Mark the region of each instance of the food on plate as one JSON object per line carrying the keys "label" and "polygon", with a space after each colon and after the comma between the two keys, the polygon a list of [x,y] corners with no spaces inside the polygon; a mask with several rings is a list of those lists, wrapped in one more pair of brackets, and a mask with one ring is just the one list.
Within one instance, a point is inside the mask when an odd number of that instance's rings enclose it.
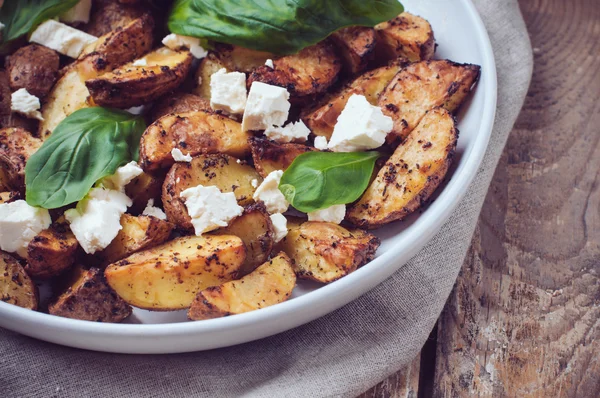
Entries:
{"label": "food on plate", "polygon": [[59,56],[55,51],[43,46],[35,44],[31,44],[19,49],[10,56],[7,66],[7,70],[10,78],[10,90],[15,91],[23,88],[36,97],[43,98],[48,94],[58,77],[59,67],[60,61]]}
{"label": "food on plate", "polygon": [[227,72],[232,71],[227,68],[225,63],[219,59],[215,53],[211,52],[201,62],[197,70],[195,77],[195,81],[197,85],[194,89],[195,94],[209,101],[211,97],[211,89],[210,84],[212,75],[223,68]]}
{"label": "food on plate", "polygon": [[147,7],[135,6],[129,6],[125,1],[107,0],[95,1],[93,9],[91,14],[89,23],[84,28],[86,32],[94,36],[99,37],[111,32],[116,31],[126,26],[135,19],[148,15]]}
{"label": "food on plate", "polygon": [[412,62],[416,62],[433,58],[436,47],[434,35],[432,28],[428,21],[418,16],[405,12],[395,18],[375,26],[375,30],[378,38],[376,52],[380,60],[385,61],[390,59],[405,58]]}
{"label": "food on plate", "polygon": [[129,212],[134,215],[138,215],[143,212],[150,200],[156,202],[160,200],[164,178],[164,173],[151,174],[143,172],[126,185],[125,190],[126,195],[132,200],[132,205],[129,209]]}
{"label": "food on plate", "polygon": [[[9,203],[13,202],[16,200],[20,199],[21,196],[19,192],[15,191],[7,191],[3,192],[0,192],[0,204]],[[5,188],[5,187],[2,183],[1,173],[0,175],[0,187]]]}
{"label": "food on plate", "polygon": [[38,307],[38,289],[25,271],[22,265],[15,258],[0,250],[0,301],[15,305],[35,311]]}
{"label": "food on plate", "polygon": [[210,102],[199,96],[187,93],[178,93],[166,96],[155,104],[151,113],[151,120],[155,121],[169,114],[178,114],[195,111],[202,111],[211,112]]}
{"label": "food on plate", "polygon": [[215,53],[223,67],[230,71],[236,71],[248,73],[265,64],[267,60],[276,58],[275,54],[267,52],[248,49],[240,46],[218,43],[215,47]]}
{"label": "food on plate", "polygon": [[272,172],[278,170],[286,170],[296,157],[304,153],[314,151],[314,148],[303,144],[287,143],[279,144],[263,138],[253,137],[250,141],[252,156],[254,162],[254,166],[260,175],[264,178]]}
{"label": "food on plate", "polygon": [[366,70],[373,57],[377,38],[375,30],[369,27],[354,26],[341,29],[330,35],[343,58],[346,68],[351,75],[355,75]]}
{"label": "food on plate", "polygon": [[6,179],[4,184],[14,190],[24,192],[25,166],[27,161],[33,153],[35,153],[42,143],[39,139],[34,137],[28,132],[19,128],[6,128],[0,130],[0,162],[1,172]]}
{"label": "food on plate", "polygon": [[49,228],[43,230],[30,241],[27,247],[27,264],[25,268],[28,275],[34,278],[43,279],[48,279],[59,275],[69,268],[75,263],[77,251],[79,247],[78,242],[65,219],[62,217],[52,223]]}

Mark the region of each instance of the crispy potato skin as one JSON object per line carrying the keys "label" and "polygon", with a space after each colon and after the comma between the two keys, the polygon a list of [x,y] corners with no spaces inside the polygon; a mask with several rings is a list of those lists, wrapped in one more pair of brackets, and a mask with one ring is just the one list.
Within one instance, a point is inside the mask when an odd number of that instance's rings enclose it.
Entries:
{"label": "crispy potato skin", "polygon": [[109,264],[122,259],[136,252],[150,248],[162,244],[168,240],[175,226],[170,222],[146,215],[134,216],[125,213],[121,218],[121,224],[122,228],[114,239],[98,256],[104,264]]}
{"label": "crispy potato skin", "polygon": [[90,17],[90,22],[85,26],[84,31],[96,37],[100,37],[125,26],[134,20],[148,14],[143,7],[131,6],[119,1],[111,0],[96,1]]}
{"label": "crispy potato skin", "polygon": [[387,137],[387,141],[390,145],[395,146],[404,140],[417,125],[429,110],[441,106],[453,113],[465,99],[478,79],[480,72],[480,66],[465,64],[458,64],[445,60],[416,62],[408,66],[396,75],[379,98],[378,104],[382,109],[384,114],[391,117],[394,121],[394,127]]}
{"label": "crispy potato skin", "polygon": [[200,292],[194,300],[188,313],[189,319],[194,320],[210,319],[248,312],[281,303],[289,298],[296,283],[296,277],[289,258],[285,253],[279,253],[276,257],[258,267],[255,271],[239,280],[227,282],[218,286],[210,287]]}
{"label": "crispy potato skin", "polygon": [[290,220],[288,224],[288,234],[274,249],[284,251],[292,260],[293,267],[298,278],[312,280],[324,283],[330,283],[354,271],[359,267],[372,260],[380,243],[379,239],[373,235],[361,230],[348,230],[339,225],[325,222],[301,222]]}
{"label": "crispy potato skin", "polygon": [[162,202],[169,221],[175,223],[178,227],[193,232],[193,227],[184,200],[180,196],[182,191],[199,185],[208,186],[216,186],[223,192],[233,192],[239,204],[243,206],[253,203],[253,196],[255,189],[252,185],[252,180],[256,179],[259,185],[262,181],[260,175],[250,166],[237,163],[237,159],[223,154],[214,154],[212,155],[201,155],[194,157],[190,163],[177,163],[172,166],[164,181],[162,195]]}
{"label": "crispy potato skin", "polygon": [[302,144],[288,143],[280,144],[264,138],[254,137],[249,140],[251,149],[254,165],[259,174],[264,178],[271,172],[277,170],[286,170],[297,156],[307,152],[315,151],[317,149]]}
{"label": "crispy potato skin", "polygon": [[0,70],[0,127],[6,127],[5,124],[4,119],[11,116],[11,92],[9,75],[5,70]]}
{"label": "crispy potato skin", "polygon": [[201,154],[221,153],[240,158],[244,157],[251,152],[247,139],[251,137],[250,133],[242,131],[241,124],[222,115],[204,111],[194,111],[173,115],[166,115],[149,126],[142,136],[140,147],[140,162],[144,170],[151,171],[169,167],[174,163],[171,153],[172,149],[177,148],[184,153],[189,153],[193,156]]}
{"label": "crispy potato skin", "polygon": [[45,98],[58,78],[58,73],[60,65],[59,55],[54,51],[46,47],[35,44],[31,44],[19,49],[9,57],[7,67],[10,79],[10,86],[13,92],[24,88],[31,94],[40,98]]}
{"label": "crispy potato skin", "polygon": [[435,52],[435,40],[433,31],[428,21],[422,18],[406,12],[404,12],[397,17],[389,21],[381,23],[375,27],[378,39],[376,50],[376,56],[378,60],[385,61],[400,57],[407,58],[409,61],[414,62],[431,59]]}
{"label": "crispy potato skin", "polygon": [[452,161],[455,151],[458,134],[453,117],[448,111],[442,108],[437,108],[428,112],[405,142],[399,146],[377,175],[375,179],[357,203],[348,208],[346,219],[355,225],[371,229],[397,220],[401,220],[425,204],[432,194],[442,181]]}
{"label": "crispy potato skin", "polygon": [[25,271],[21,265],[16,259],[4,252],[0,251],[0,301],[15,305],[35,311],[38,307],[38,292],[37,288]]}
{"label": "crispy potato skin", "polygon": [[137,307],[153,310],[178,310],[188,308],[199,291],[237,278],[240,269],[245,259],[246,249],[240,238],[233,236],[220,236],[204,235],[178,238],[157,247],[136,253],[107,267],[105,273],[108,283],[126,302]]}
{"label": "crispy potato skin", "polygon": [[326,92],[338,79],[342,63],[333,46],[327,40],[313,46],[305,48],[297,54],[287,56],[274,60],[274,69],[264,65],[257,68],[251,73],[247,82],[249,89],[253,82],[257,81],[286,88],[290,93],[290,101],[295,104],[300,105],[308,103],[317,96]]}
{"label": "crispy potato skin", "polygon": [[195,111],[199,111],[212,112],[209,101],[197,95],[185,93],[177,93],[172,95],[168,93],[166,96],[156,103],[152,110],[151,119],[153,122],[169,114],[177,114]]}
{"label": "crispy potato skin", "polygon": [[218,58],[227,70],[247,73],[251,72],[258,67],[263,66],[268,59],[275,59],[277,55],[267,52],[263,52],[245,48],[239,46],[221,43],[217,43],[215,46],[215,51]]}
{"label": "crispy potato skin", "polygon": [[224,62],[220,60],[214,52],[210,52],[207,57],[206,57],[201,61],[195,76],[195,81],[197,85],[194,89],[193,93],[210,102],[211,96],[211,90],[210,83],[212,75],[224,67],[228,73],[232,71],[227,68]]}
{"label": "crispy potato skin", "polygon": [[0,165],[7,179],[7,185],[17,191],[23,192],[25,187],[25,165],[30,156],[37,151],[41,145],[42,141],[34,137],[28,132],[19,128],[6,128],[0,130]]}
{"label": "crispy potato skin", "polygon": [[77,239],[71,231],[68,224],[63,217],[55,222],[47,229],[40,232],[29,244],[27,250],[27,263],[25,270],[31,277],[41,279],[48,279],[59,275],[72,266],[75,262],[77,250],[79,246]]}
{"label": "crispy potato skin", "polygon": [[374,54],[377,37],[374,28],[355,26],[341,29],[331,35],[331,37],[343,59],[345,68],[350,75],[356,75],[365,71]]}
{"label": "crispy potato skin", "polygon": [[68,318],[98,322],[116,323],[120,322],[129,316],[132,312],[132,308],[115,293],[108,285],[101,270],[97,268],[92,268],[85,270],[80,265],[74,268],[69,276],[71,283],[48,307],[50,314]]}
{"label": "crispy potato skin", "polygon": [[138,215],[142,213],[146,207],[149,200],[154,198],[155,202],[155,205],[159,205],[165,173],[159,173],[151,174],[143,172],[126,186],[125,192],[132,201],[133,203],[128,212],[134,215]]}

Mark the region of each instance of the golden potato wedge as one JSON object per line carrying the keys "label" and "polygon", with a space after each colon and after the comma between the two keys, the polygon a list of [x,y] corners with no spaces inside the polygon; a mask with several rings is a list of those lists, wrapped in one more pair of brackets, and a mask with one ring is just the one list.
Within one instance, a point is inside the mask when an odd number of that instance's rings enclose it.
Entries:
{"label": "golden potato wedge", "polygon": [[[7,191],[3,192],[0,192],[0,204],[9,203],[13,202],[20,199],[21,198],[21,194],[19,192],[15,191]],[[0,182],[0,187],[1,185],[1,180]]]}
{"label": "golden potato wedge", "polygon": [[455,151],[458,134],[453,117],[448,111],[442,108],[437,108],[428,112],[404,143],[400,145],[378,173],[376,178],[371,184],[359,201],[348,208],[346,219],[355,225],[367,228],[375,228],[393,221],[401,220],[422,206],[429,198],[442,181],[452,161]]}
{"label": "golden potato wedge", "polygon": [[188,214],[184,199],[180,197],[182,191],[199,185],[208,186],[216,186],[223,192],[233,192],[239,204],[243,206],[253,203],[253,195],[256,189],[251,182],[256,179],[256,186],[262,182],[262,178],[255,169],[250,166],[238,163],[236,159],[227,155],[217,154],[215,155],[201,155],[194,157],[190,163],[177,163],[172,166],[165,179],[162,194],[162,202],[169,221],[174,223],[179,227],[190,231],[194,230],[191,220]]}
{"label": "golden potato wedge", "polygon": [[212,112],[209,101],[197,95],[185,93],[178,93],[174,94],[168,94],[154,105],[151,115],[151,119],[153,122],[169,114],[177,114],[195,111],[201,111]]}
{"label": "golden potato wedge", "polygon": [[132,312],[132,308],[115,293],[108,285],[101,270],[97,268],[91,268],[87,270],[80,266],[75,266],[68,276],[69,283],[67,284],[67,288],[50,303],[48,308],[50,314],[67,318],[99,322],[116,323],[120,322],[129,316]]}
{"label": "golden potato wedge", "polygon": [[194,320],[212,319],[251,311],[271,306],[286,301],[290,296],[296,284],[296,277],[289,258],[285,253],[280,253],[274,258],[260,266],[254,271],[241,279],[224,283],[218,286],[213,286],[201,291],[194,300],[188,312],[189,319]]}
{"label": "golden potato wedge", "polygon": [[245,261],[240,270],[240,276],[246,275],[253,271],[260,265],[267,261],[271,253],[274,243],[274,231],[270,216],[263,203],[255,203],[245,208],[243,214],[232,221],[227,227],[219,229],[212,233],[218,235],[233,235],[239,237],[244,242],[247,252]]}
{"label": "golden potato wedge", "polygon": [[0,301],[15,305],[35,311],[38,307],[38,289],[17,260],[5,252],[0,251]]}
{"label": "golden potato wedge", "polygon": [[39,148],[42,144],[41,140],[32,136],[29,132],[19,128],[5,128],[0,130],[0,166],[7,180],[6,182],[9,187],[17,191],[24,191],[25,185],[25,166],[27,161]]}
{"label": "golden potato wedge", "polygon": [[239,46],[221,43],[217,43],[215,46],[216,55],[227,70],[232,71],[237,71],[246,73],[250,73],[256,68],[265,65],[266,60],[276,58],[275,54],[244,48]]}
{"label": "golden potato wedge", "polygon": [[10,56],[7,63],[7,68],[10,79],[10,86],[13,92],[22,88],[26,89],[29,93],[40,98],[44,98],[50,91],[57,79],[60,65],[60,61],[58,53],[46,47],[35,44],[31,44],[19,49]]}
{"label": "golden potato wedge", "polygon": [[197,85],[194,89],[193,93],[210,102],[211,94],[211,90],[210,83],[212,75],[224,67],[228,73],[232,71],[226,67],[225,63],[218,58],[216,54],[211,52],[201,61],[195,76],[195,80]]}
{"label": "golden potato wedge", "polygon": [[338,92],[332,95],[318,108],[308,112],[302,118],[305,123],[316,136],[324,136],[330,139],[335,125],[339,116],[345,107],[349,98],[354,94],[363,95],[372,105],[376,105],[380,95],[398,72],[408,64],[405,60],[398,60],[388,65],[363,74]]}
{"label": "golden potato wedge", "polygon": [[375,30],[369,27],[354,26],[341,29],[331,35],[332,39],[343,58],[345,68],[350,75],[356,75],[363,72],[367,69],[368,64],[373,57],[377,38]]}
{"label": "golden potato wedge", "polygon": [[128,108],[141,105],[155,100],[178,87],[185,79],[191,68],[193,57],[189,51],[174,51],[164,47],[144,56],[148,66],[135,66],[130,63],[95,78],[87,80],[85,83],[95,103],[101,106],[120,108]]}
{"label": "golden potato wedge", "polygon": [[144,172],[138,176],[126,186],[125,191],[128,197],[131,198],[133,204],[128,211],[134,215],[138,215],[142,213],[146,207],[149,200],[154,199],[157,205],[160,201],[165,173],[150,174]]}
{"label": "golden potato wedge", "polygon": [[436,60],[434,61],[425,61],[409,65],[394,77],[379,98],[378,103],[384,114],[391,117],[394,121],[394,127],[387,137],[387,142],[394,146],[402,142],[419,123],[428,111],[436,107],[442,106],[451,112],[455,111],[465,99],[478,79],[480,72],[480,66],[465,64],[458,64],[445,60]]}
{"label": "golden potato wedge", "polygon": [[400,57],[407,58],[409,61],[414,62],[431,59],[435,52],[435,40],[433,31],[428,21],[418,16],[405,12],[397,17],[389,21],[381,23],[375,27],[378,39],[376,49],[376,59],[383,61],[391,60]]}
{"label": "golden potato wedge", "polygon": [[324,283],[330,283],[354,271],[359,267],[372,260],[380,243],[379,239],[373,235],[361,230],[348,230],[339,225],[325,222],[306,222],[302,223],[288,219],[288,235],[275,246],[275,251],[280,250],[285,252],[292,260],[293,267],[298,278],[312,280]]}
{"label": "golden potato wedge", "polygon": [[342,63],[334,48],[329,42],[325,41],[303,49],[297,54],[287,56],[274,60],[274,69],[264,65],[257,68],[251,73],[247,82],[249,88],[254,81],[287,88],[290,93],[290,103],[301,105],[311,101],[318,95],[326,92],[337,80],[341,69]]}
{"label": "golden potato wedge", "polygon": [[304,153],[317,150],[315,148],[300,144],[290,143],[279,144],[263,138],[253,137],[249,140],[251,149],[254,165],[259,174],[264,178],[273,171],[278,170],[286,170],[291,164],[296,157]]}
{"label": "golden potato wedge", "polygon": [[248,140],[252,135],[248,132],[243,132],[240,123],[219,114],[203,111],[194,111],[173,115],[166,115],[149,126],[142,136],[140,147],[140,162],[144,170],[151,171],[169,167],[174,163],[171,153],[172,149],[179,148],[183,153],[192,155],[221,153],[230,155],[239,158],[243,158],[250,153]]}
{"label": "golden potato wedge", "polygon": [[144,16],[149,13],[142,7],[129,6],[123,3],[114,0],[102,1],[94,1],[94,7],[91,14],[89,23],[85,26],[84,30],[88,33],[94,36],[99,37],[124,27],[134,20]]}
{"label": "golden potato wedge", "polygon": [[103,250],[96,255],[104,264],[113,263],[139,251],[151,248],[164,243],[168,240],[175,226],[170,222],[146,215],[134,216],[127,214],[123,214],[120,221],[122,228],[112,242]]}
{"label": "golden potato wedge", "polygon": [[53,223],[49,228],[42,231],[29,242],[27,249],[27,264],[25,268],[26,272],[33,278],[48,279],[59,275],[72,266],[75,262],[77,250],[79,246],[77,239],[71,231],[69,225],[63,216]]}
{"label": "golden potato wedge", "polygon": [[237,278],[240,269],[245,260],[246,249],[240,238],[233,236],[219,236],[205,235],[178,238],[157,247],[136,253],[107,267],[105,273],[108,283],[126,302],[137,307],[153,310],[178,310],[188,308],[199,291]]}

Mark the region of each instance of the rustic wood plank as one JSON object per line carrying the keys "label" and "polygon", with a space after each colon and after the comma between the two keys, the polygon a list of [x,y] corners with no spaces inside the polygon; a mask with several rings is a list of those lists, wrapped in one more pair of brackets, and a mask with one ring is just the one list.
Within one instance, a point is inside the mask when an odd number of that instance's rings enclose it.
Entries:
{"label": "rustic wood plank", "polygon": [[378,398],[382,397],[391,398],[416,398],[419,385],[419,378],[421,362],[421,357],[419,354],[411,363],[411,364],[401,371],[391,376],[360,396],[359,398]]}

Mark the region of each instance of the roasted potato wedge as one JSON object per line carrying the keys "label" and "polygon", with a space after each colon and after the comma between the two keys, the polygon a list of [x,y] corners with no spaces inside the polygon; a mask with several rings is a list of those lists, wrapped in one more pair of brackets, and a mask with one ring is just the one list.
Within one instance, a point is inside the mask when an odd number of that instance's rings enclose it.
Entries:
{"label": "roasted potato wedge", "polygon": [[264,263],[269,257],[274,244],[274,232],[272,223],[268,212],[262,203],[256,203],[246,207],[243,214],[232,221],[229,225],[214,232],[217,235],[232,235],[237,236],[244,242],[247,252],[245,261],[240,270],[240,276],[246,275],[253,271],[260,265]]}
{"label": "roasted potato wedge", "polygon": [[173,223],[150,216],[143,215],[139,216],[134,216],[127,214],[123,214],[120,221],[122,228],[112,242],[102,251],[96,256],[101,260],[103,264],[109,264],[122,259],[136,252],[154,247],[167,241],[174,227]]}
{"label": "roasted potato wedge", "polygon": [[151,174],[144,172],[137,177],[127,185],[125,191],[127,195],[134,202],[128,211],[134,215],[138,215],[142,213],[146,207],[149,200],[154,199],[157,204],[160,200],[165,173]]}
{"label": "roasted potato wedge", "polygon": [[291,295],[296,283],[296,277],[289,258],[285,253],[280,253],[274,258],[260,266],[253,272],[239,280],[227,282],[218,286],[213,286],[201,291],[194,300],[188,312],[189,319],[194,320],[210,319],[248,312],[277,304],[287,300]]}
{"label": "roasted potato wedge", "polygon": [[345,68],[350,75],[356,75],[363,72],[367,69],[368,64],[374,56],[374,51],[377,37],[374,29],[369,27],[354,26],[341,29],[331,35],[331,37],[343,59]]}
{"label": "roasted potato wedge", "polygon": [[394,221],[403,219],[423,205],[429,198],[442,181],[452,161],[457,143],[458,134],[453,117],[448,111],[442,108],[437,108],[428,112],[404,143],[398,147],[358,202],[348,208],[346,219],[355,225],[367,228],[375,228]]}
{"label": "roasted potato wedge", "polygon": [[304,153],[317,150],[315,148],[300,144],[290,143],[279,144],[264,138],[252,137],[250,143],[254,165],[259,174],[264,178],[273,171],[278,170],[286,170],[291,164],[296,157]]}
{"label": "roasted potato wedge", "polygon": [[26,272],[33,278],[48,279],[59,275],[72,266],[75,262],[77,250],[79,246],[77,239],[71,231],[69,225],[63,216],[56,221],[47,229],[42,231],[29,242],[27,249],[27,264],[25,268]]}
{"label": "roasted potato wedge", "polygon": [[246,73],[250,73],[256,68],[264,65],[267,60],[276,58],[275,54],[245,48],[238,46],[223,43],[219,43],[214,46],[218,58],[227,70],[232,71],[237,71]]}
{"label": "roasted potato wedge", "polygon": [[330,43],[325,41],[304,49],[297,54],[287,56],[274,60],[274,69],[264,65],[257,68],[251,73],[247,83],[249,88],[254,81],[287,88],[290,93],[290,101],[295,104],[301,105],[311,101],[318,95],[326,92],[338,79],[342,64],[341,60]]}
{"label": "roasted potato wedge", "polygon": [[60,65],[60,61],[58,53],[46,47],[35,44],[31,44],[19,49],[8,58],[7,68],[10,79],[10,86],[12,91],[16,91],[22,88],[26,89],[29,93],[40,98],[44,98],[50,91],[57,79]]}
{"label": "roasted potato wedge", "polygon": [[43,142],[39,139],[34,137],[28,132],[19,128],[5,128],[0,130],[0,166],[7,180],[7,185],[14,190],[19,191],[24,191],[25,185],[25,165],[30,156],[37,151]]}
{"label": "roasted potato wedge", "polygon": [[7,253],[0,251],[0,301],[15,305],[35,311],[38,307],[38,292],[37,288],[18,261]]}
{"label": "roasted potato wedge", "polygon": [[94,36],[99,37],[124,27],[134,20],[144,16],[149,13],[142,7],[129,6],[124,3],[114,0],[102,1],[94,1],[94,7],[91,14],[90,19],[84,30],[88,33]]}
{"label": "roasted potato wedge", "polygon": [[132,312],[132,308],[115,293],[108,285],[101,270],[97,268],[91,268],[87,270],[80,266],[76,266],[68,277],[69,281],[68,286],[48,307],[50,314],[68,318],[98,322],[118,323],[128,317]]}
{"label": "roasted potato wedge", "polygon": [[168,115],[161,118],[148,127],[142,137],[140,145],[140,163],[144,169],[150,171],[170,167],[174,162],[171,152],[173,148],[178,148],[184,153],[189,153],[193,156],[201,154],[222,153],[241,158],[245,157],[250,151],[248,140],[252,135],[242,131],[241,124],[222,115],[204,111],[195,111],[172,115]]}
{"label": "roasted potato wedge", "polygon": [[292,260],[293,267],[298,278],[312,280],[324,283],[330,283],[354,271],[359,267],[372,260],[380,243],[379,239],[373,235],[361,230],[348,230],[339,225],[325,222],[306,222],[302,223],[288,219],[288,235],[276,245],[275,251],[284,251]]}
{"label": "roasted potato wedge", "polygon": [[[21,194],[19,192],[15,191],[8,191],[4,192],[0,192],[0,204],[9,203],[13,202],[20,199],[21,198]],[[1,187],[1,183],[0,181],[0,185]]]}
{"label": "roasted potato wedge", "polygon": [[349,98],[354,94],[364,95],[372,105],[376,105],[380,95],[389,83],[399,71],[408,64],[405,60],[399,60],[388,65],[363,74],[338,92],[330,96],[324,104],[316,109],[308,112],[302,119],[315,135],[320,136],[324,136],[330,139],[339,116],[345,107]]}
{"label": "roasted potato wedge", "polygon": [[196,73],[195,80],[197,85],[194,90],[194,94],[195,94],[208,101],[210,101],[211,95],[211,89],[210,84],[212,75],[224,67],[228,73],[232,71],[226,67],[225,63],[220,60],[215,53],[211,53],[201,61]]}
{"label": "roasted potato wedge", "polygon": [[0,127],[9,127],[6,124],[5,119],[11,116],[11,92],[9,75],[5,70],[0,70]]}
{"label": "roasted potato wedge", "polygon": [[406,12],[404,12],[397,17],[389,21],[381,23],[375,27],[378,39],[376,49],[376,56],[378,60],[385,61],[395,59],[399,57],[406,58],[411,62],[415,62],[431,59],[435,52],[435,40],[433,31],[428,21],[422,18]]}
{"label": "roasted potato wedge", "polygon": [[189,51],[174,51],[164,47],[144,56],[148,66],[134,66],[132,62],[100,76],[86,81],[85,83],[95,103],[101,106],[120,108],[128,108],[141,105],[155,100],[178,87],[185,79],[191,68],[193,57]]}
{"label": "roasted potato wedge", "polygon": [[394,121],[394,127],[387,137],[387,142],[395,146],[407,137],[429,110],[441,106],[452,112],[456,110],[465,99],[478,79],[480,71],[480,66],[465,64],[458,64],[445,60],[436,60],[434,61],[425,61],[409,65],[394,77],[379,98],[378,103],[384,114],[391,117]]}
{"label": "roasted potato wedge", "polygon": [[152,110],[151,116],[151,120],[155,121],[169,114],[177,114],[195,111],[202,111],[211,112],[210,102],[202,97],[193,94],[181,93],[171,95],[169,94],[155,104]]}
{"label": "roasted potato wedge", "polygon": [[223,154],[201,155],[194,157],[190,163],[177,163],[172,166],[165,179],[162,195],[162,202],[169,221],[186,230],[193,231],[193,226],[185,205],[184,199],[180,197],[182,191],[199,185],[208,186],[216,186],[223,192],[233,192],[241,206],[253,203],[253,195],[256,189],[251,182],[256,179],[255,185],[262,183],[262,179],[256,170],[250,166],[238,163],[236,158]]}
{"label": "roasted potato wedge", "polygon": [[177,238],[157,247],[139,252],[108,266],[105,272],[108,283],[126,302],[137,307],[154,310],[178,310],[188,308],[199,291],[237,278],[239,271],[245,260],[246,252],[244,244],[240,238],[233,236],[219,236],[206,235]]}

